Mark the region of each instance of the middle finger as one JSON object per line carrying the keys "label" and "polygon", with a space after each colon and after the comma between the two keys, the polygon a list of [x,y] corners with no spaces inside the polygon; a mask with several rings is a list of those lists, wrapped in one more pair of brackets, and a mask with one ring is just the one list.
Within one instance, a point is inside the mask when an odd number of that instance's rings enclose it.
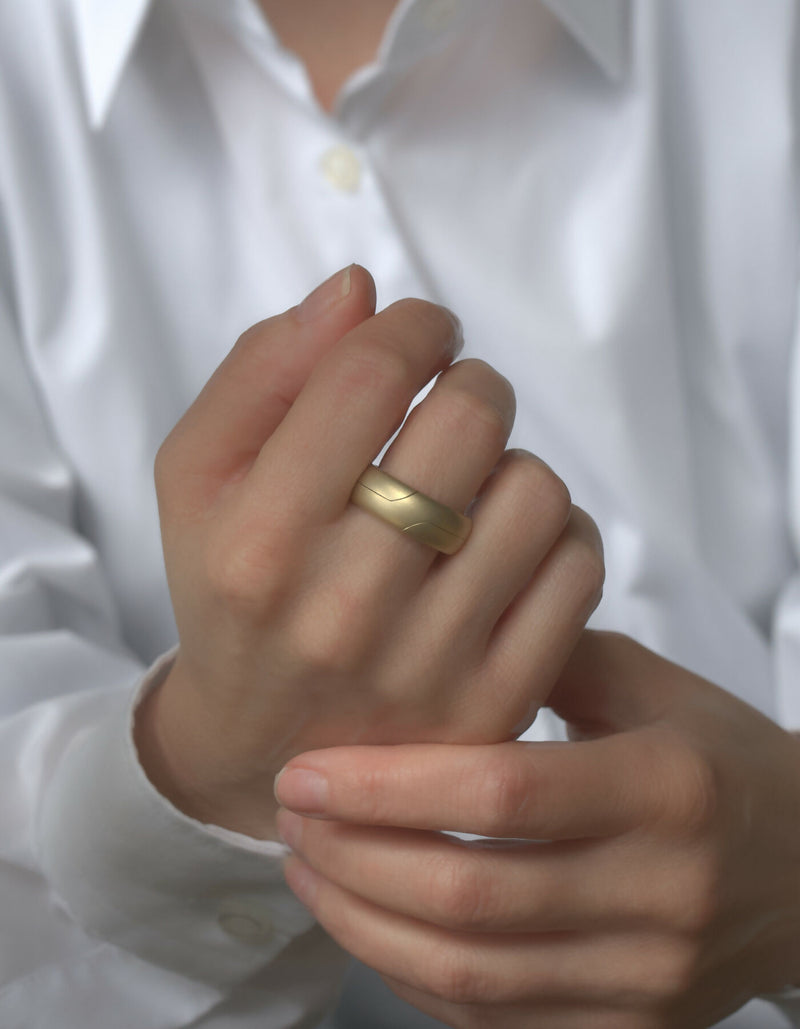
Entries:
{"label": "middle finger", "polygon": [[[515,406],[513,391],[508,381],[482,360],[471,359],[457,362],[441,374],[428,395],[414,408],[381,462],[381,469],[417,490],[458,511],[464,511],[500,458],[513,425]],[[346,570],[350,588],[357,588],[362,595],[392,598],[413,593],[437,556],[437,551],[406,536],[401,531],[352,504],[343,513],[335,543],[338,565]],[[463,548],[446,562],[469,560],[469,538]],[[485,602],[477,595],[469,599],[470,604]]]}

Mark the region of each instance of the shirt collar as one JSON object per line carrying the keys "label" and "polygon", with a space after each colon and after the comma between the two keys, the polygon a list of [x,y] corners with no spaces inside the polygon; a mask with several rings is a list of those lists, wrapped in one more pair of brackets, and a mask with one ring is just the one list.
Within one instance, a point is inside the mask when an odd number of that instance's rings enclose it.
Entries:
{"label": "shirt collar", "polygon": [[96,129],[102,126],[126,64],[131,54],[152,0],[71,0],[81,78],[91,126]]}
{"label": "shirt collar", "polygon": [[627,72],[630,59],[630,29],[632,0],[541,0],[558,18],[573,36],[611,79],[621,81]]}
{"label": "shirt collar", "polygon": [[[103,124],[126,65],[132,53],[152,0],[71,0],[76,34],[80,71],[91,127],[97,129]],[[626,72],[629,58],[629,29],[631,0],[541,0],[557,17],[610,78],[620,81]]]}

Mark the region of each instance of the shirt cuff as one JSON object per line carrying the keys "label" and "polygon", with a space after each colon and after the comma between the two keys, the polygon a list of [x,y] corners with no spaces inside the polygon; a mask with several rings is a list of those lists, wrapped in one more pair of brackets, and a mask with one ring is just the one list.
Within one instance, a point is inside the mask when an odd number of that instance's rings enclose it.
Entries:
{"label": "shirt cuff", "polygon": [[77,736],[53,774],[42,808],[38,836],[41,864],[61,906],[88,932],[156,964],[218,987],[230,987],[264,967],[294,939],[314,927],[314,918],[285,885],[280,862],[288,851],[281,843],[257,840],[217,827],[203,825],[180,812],[153,787],[139,764],[132,733],[135,710],[144,695],[163,681],[174,658],[175,650],[163,656],[151,669],[133,696],[122,694],[109,715]]}

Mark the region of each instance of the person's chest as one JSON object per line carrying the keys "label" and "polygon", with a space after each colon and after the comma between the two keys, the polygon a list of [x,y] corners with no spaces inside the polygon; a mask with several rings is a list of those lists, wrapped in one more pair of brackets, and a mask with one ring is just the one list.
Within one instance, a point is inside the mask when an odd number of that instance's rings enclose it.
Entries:
{"label": "person's chest", "polygon": [[[664,50],[667,29],[644,4],[636,17],[630,66],[622,80],[610,80],[539,5],[510,2],[502,19],[479,16],[472,32],[455,32],[411,61],[357,76],[343,96],[335,119],[320,115],[292,58],[218,23],[218,11],[195,17],[187,4],[155,10],[100,133],[70,142],[72,171],[81,178],[59,233],[29,238],[32,254],[22,286],[29,349],[56,434],[79,479],[81,525],[101,550],[131,643],[148,659],[170,644],[174,633],[164,579],[152,482],[152,462],[157,446],[241,332],[254,321],[287,307],[336,268],[357,260],[375,274],[380,306],[408,294],[446,303],[464,320],[468,356],[484,357],[513,382],[519,411],[511,443],[534,450],[551,463],[604,531],[608,571],[606,597],[597,618],[711,674],[717,670],[691,609],[678,604],[681,586],[718,611],[724,631],[765,615],[789,563],[783,508],[788,364],[795,275],[787,151],[775,131],[786,114],[777,76],[762,82],[770,117],[756,117],[731,71],[714,64],[709,80],[694,81],[696,54]],[[760,650],[752,626],[745,647]],[[749,56],[743,31],[735,39]]]}

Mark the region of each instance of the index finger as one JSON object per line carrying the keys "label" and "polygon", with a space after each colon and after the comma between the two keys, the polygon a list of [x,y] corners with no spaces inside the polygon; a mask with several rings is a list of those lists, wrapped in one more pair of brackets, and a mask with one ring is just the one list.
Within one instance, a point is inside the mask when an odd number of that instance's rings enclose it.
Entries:
{"label": "index finger", "polygon": [[564,743],[515,742],[484,745],[415,744],[380,747],[345,747],[309,752],[292,759],[276,779],[275,794],[281,805],[302,814],[362,824],[463,832],[494,837],[540,840],[614,836],[665,815],[686,785],[682,770],[676,778],[674,754],[653,728],[594,740]]}
{"label": "index finger", "polygon": [[375,312],[375,287],[370,273],[355,264],[332,277],[314,292],[328,297],[328,307],[312,320],[301,318],[297,307],[251,327],[242,335],[162,445],[155,467],[161,503],[167,502],[185,512],[203,512],[223,484],[249,468],[265,442],[281,422],[324,353],[330,350],[348,331]]}

